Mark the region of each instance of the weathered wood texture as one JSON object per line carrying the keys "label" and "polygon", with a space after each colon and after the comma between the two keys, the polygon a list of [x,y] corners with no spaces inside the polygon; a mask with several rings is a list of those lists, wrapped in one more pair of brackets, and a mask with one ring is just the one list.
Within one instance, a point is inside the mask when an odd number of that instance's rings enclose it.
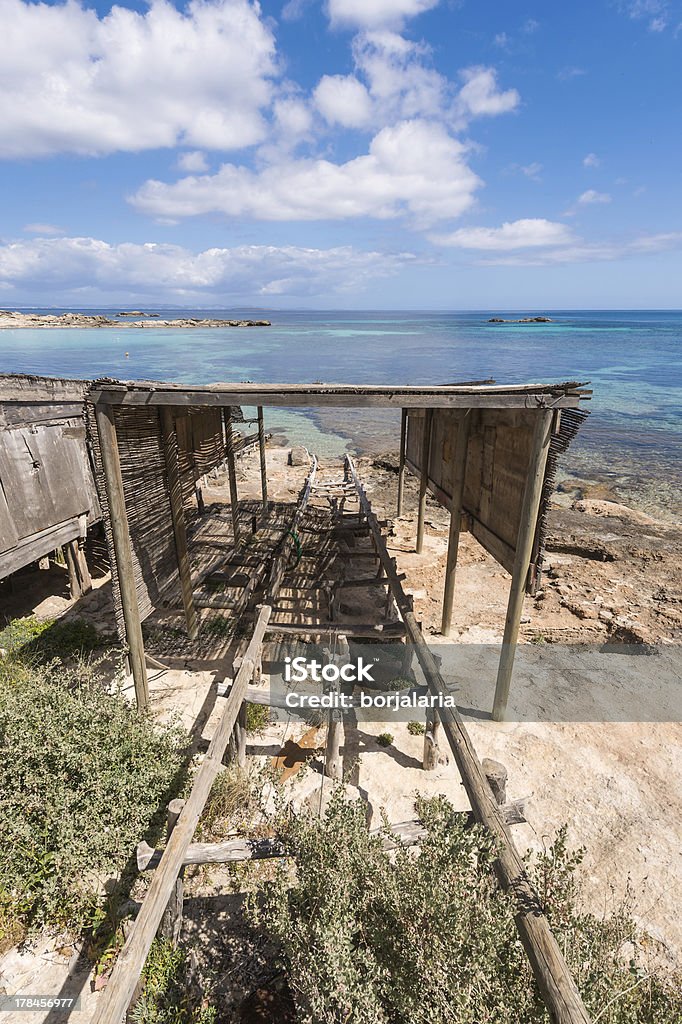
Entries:
{"label": "weathered wood texture", "polygon": [[188,633],[191,638],[196,637],[198,630],[198,621],[194,603],[191,566],[188,549],[186,525],[178,453],[178,440],[172,407],[164,407],[160,410],[161,422],[161,433],[171,514],[180,584],[180,588]]}
{"label": "weathered wood texture", "polygon": [[101,513],[86,438],[84,395],[89,382],[58,380],[26,376],[0,375],[0,579],[48,554],[57,547],[84,535],[87,526],[99,520]]}
{"label": "weathered wood texture", "polygon": [[125,943],[114,965],[108,986],[102,994],[95,1010],[92,1024],[120,1024],[127,1010],[148,953],[172,894],[199,819],[228,745],[256,661],[259,657],[265,630],[270,614],[270,607],[262,606],[250,642],[206,754],[195,776],[190,794],[172,831],[137,918]]}
{"label": "weathered wood texture", "polygon": [[128,520],[113,408],[106,406],[98,406],[96,411],[97,429],[100,447],[107,503],[107,523],[111,537],[114,559],[117,569],[117,579],[124,622],[124,635],[128,647],[138,709],[142,710],[147,707],[149,695],[133,556],[128,525]]}
{"label": "weathered wood texture", "polygon": [[582,396],[589,394],[580,383],[574,382],[555,384],[501,385],[473,383],[468,384],[423,386],[315,384],[270,384],[232,383],[191,386],[150,381],[96,383],[89,394],[93,402],[103,401],[110,404],[143,405],[177,404],[215,406],[238,405],[287,407],[298,406],[432,408],[440,407],[449,408],[529,408],[551,404],[556,408],[578,408]]}
{"label": "weathered wood texture", "polygon": [[[514,894],[516,909],[515,920],[520,937],[528,956],[541,993],[554,1024],[589,1024],[589,1017],[527,873],[476,753],[462,718],[454,708],[442,707],[438,712],[475,817],[493,835],[497,850],[496,871],[502,887]],[[382,534],[350,457],[346,456],[350,474],[356,483],[362,509],[376,541],[377,551],[386,571],[387,577],[393,581],[392,592],[430,690],[433,694],[446,696],[448,692],[436,661],[425,641],[409,601],[396,574]]]}

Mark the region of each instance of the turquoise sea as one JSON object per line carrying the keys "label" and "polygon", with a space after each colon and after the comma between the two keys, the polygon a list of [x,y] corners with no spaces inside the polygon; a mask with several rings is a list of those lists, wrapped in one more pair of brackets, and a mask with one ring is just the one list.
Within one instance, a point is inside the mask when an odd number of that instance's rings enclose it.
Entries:
{"label": "turquoise sea", "polygon": [[[552,324],[488,324],[489,315],[517,318],[534,312],[352,312],[153,309],[163,316],[268,317],[272,327],[243,329],[88,329],[0,330],[0,371],[59,376],[141,378],[196,383],[231,381],[387,383],[442,383],[486,377],[502,382],[589,380],[594,389],[590,415],[564,465],[566,472],[582,479],[605,482],[617,495],[639,507],[678,518],[682,509],[679,450],[682,431],[682,311],[540,311],[552,318]],[[268,411],[268,426],[327,455],[349,449],[381,451],[397,447],[394,413],[353,413],[349,410],[305,411]]]}

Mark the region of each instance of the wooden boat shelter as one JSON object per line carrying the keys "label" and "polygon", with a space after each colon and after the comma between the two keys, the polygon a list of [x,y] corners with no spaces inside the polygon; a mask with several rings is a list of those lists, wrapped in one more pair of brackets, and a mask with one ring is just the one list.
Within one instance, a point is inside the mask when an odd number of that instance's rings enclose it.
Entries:
{"label": "wooden boat shelter", "polygon": [[496,721],[505,716],[524,594],[536,588],[541,571],[545,521],[558,457],[568,446],[586,415],[582,405],[591,393],[580,383],[500,385],[490,382],[410,386],[373,385],[220,383],[194,386],[141,381],[125,382],[105,380],[92,383],[87,397],[95,411],[92,437],[111,548],[114,596],[122,637],[126,641],[139,705],[147,703],[146,665],[141,625],[169,585],[179,586],[189,634],[195,636],[198,628],[187,528],[194,485],[200,474],[227,460],[235,533],[238,537],[236,474],[234,468],[234,417],[242,406],[257,407],[264,509],[268,502],[263,436],[264,409],[271,407],[393,408],[401,411],[398,515],[403,509],[405,472],[410,470],[420,478],[416,550],[422,551],[427,491],[451,512],[441,632],[449,636],[452,620],[459,534],[467,529],[512,575],[493,711]]}

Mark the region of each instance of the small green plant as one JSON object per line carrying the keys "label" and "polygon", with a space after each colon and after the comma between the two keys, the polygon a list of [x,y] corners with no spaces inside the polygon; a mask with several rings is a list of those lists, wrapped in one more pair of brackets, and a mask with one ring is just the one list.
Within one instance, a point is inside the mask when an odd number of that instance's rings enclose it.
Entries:
{"label": "small green plant", "polygon": [[246,772],[235,764],[231,764],[218,773],[212,785],[210,794],[199,821],[199,834],[206,840],[223,838],[237,827],[244,824],[245,820],[255,808],[255,800],[250,779]]}
{"label": "small green plant", "polygon": [[216,1020],[216,1008],[205,1005],[196,987],[191,984],[187,952],[166,940],[156,938],[151,946],[143,972],[144,988],[141,996],[128,1015],[133,1024],[213,1024]]}
{"label": "small green plant", "polygon": [[384,747],[388,747],[392,744],[394,740],[394,736],[387,732],[377,735],[377,742],[380,746]]}
{"label": "small green plant", "polygon": [[236,623],[233,619],[224,616],[216,615],[206,620],[201,629],[201,633],[206,636],[210,636],[218,638],[229,638],[235,634]]}
{"label": "small green plant", "polygon": [[414,736],[421,735],[425,734],[425,725],[418,721],[412,721],[408,723],[407,728],[409,733]]}
{"label": "small green plant", "polygon": [[246,702],[246,727],[247,733],[261,735],[265,729],[270,723],[270,706]]}

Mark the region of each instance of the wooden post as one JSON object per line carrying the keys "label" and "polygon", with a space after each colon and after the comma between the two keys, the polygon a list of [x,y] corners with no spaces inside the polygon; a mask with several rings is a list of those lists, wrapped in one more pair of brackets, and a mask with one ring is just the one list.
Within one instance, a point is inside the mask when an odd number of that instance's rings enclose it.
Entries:
{"label": "wooden post", "polygon": [[427,717],[426,728],[424,736],[423,761],[423,769],[426,771],[434,771],[438,767],[439,753],[439,735],[441,727],[438,718],[429,714]]}
{"label": "wooden post", "polygon": [[[165,911],[162,918],[158,933],[160,937],[167,939],[175,946],[177,946],[182,926],[183,914],[184,884],[183,880],[184,872],[184,866],[179,872]],[[172,799],[168,805],[167,814],[166,840],[169,840],[185,804],[185,799]]]}
{"label": "wooden post", "polygon": [[143,639],[135,579],[123,484],[113,408],[109,405],[97,404],[95,410],[112,534],[130,660],[138,710],[147,708],[149,697]]}
{"label": "wooden post", "polygon": [[446,568],[445,583],[442,612],[441,633],[445,636],[450,636],[451,632],[455,584],[462,506],[466,469],[468,441],[472,411],[465,410],[459,422],[454,457],[454,473]]}
{"label": "wooden post", "polygon": [[[335,780],[342,780],[342,761],[340,751],[343,734],[343,720],[341,710],[330,708],[328,713],[327,734],[325,757],[325,767],[324,771],[326,776]],[[339,654],[335,660],[339,665],[348,661],[349,651],[346,635],[340,634],[337,638]],[[338,683],[334,688],[335,692],[340,693]]]}
{"label": "wooden post", "polygon": [[64,544],[64,553],[69,575],[69,583],[71,598],[75,599],[92,590],[92,582],[86,558],[79,539],[75,539]]}
{"label": "wooden post", "polygon": [[403,408],[401,413],[400,450],[399,459],[398,486],[396,516],[399,517],[402,515],[404,492],[404,487],[406,452],[407,420],[407,409]]}
{"label": "wooden post", "polygon": [[425,410],[423,441],[422,445],[419,499],[416,545],[415,549],[417,554],[422,553],[424,537],[424,523],[426,508],[430,451],[431,429],[433,413],[432,409]]}
{"label": "wooden post", "polygon": [[162,439],[175,544],[181,592],[188,634],[193,640],[198,634],[198,621],[193,598],[193,589],[190,562],[187,543],[186,525],[178,460],[177,439],[173,410],[167,406],[162,406],[160,410]]}
{"label": "wooden post", "polygon": [[267,513],[268,504],[267,481],[266,458],[265,440],[263,406],[257,407],[258,425],[258,438],[260,461],[261,487],[263,506],[263,514]]}
{"label": "wooden post", "polygon": [[516,544],[515,558],[505,624],[502,648],[498,670],[492,717],[494,721],[503,721],[506,712],[515,653],[532,550],[544,481],[545,470],[553,428],[554,412],[550,410],[538,410],[534,432]]}
{"label": "wooden post", "polygon": [[226,442],[229,482],[231,511],[235,546],[239,544],[239,518],[238,497],[234,448],[234,434],[231,407],[226,407],[223,409],[226,431]]}
{"label": "wooden post", "polygon": [[[247,719],[246,702],[243,701],[238,711],[232,735],[229,743],[226,760],[236,762],[241,769],[246,765],[246,746],[247,740],[246,725]],[[233,659],[233,675],[236,677],[241,667],[243,660],[242,656],[238,656]]]}

